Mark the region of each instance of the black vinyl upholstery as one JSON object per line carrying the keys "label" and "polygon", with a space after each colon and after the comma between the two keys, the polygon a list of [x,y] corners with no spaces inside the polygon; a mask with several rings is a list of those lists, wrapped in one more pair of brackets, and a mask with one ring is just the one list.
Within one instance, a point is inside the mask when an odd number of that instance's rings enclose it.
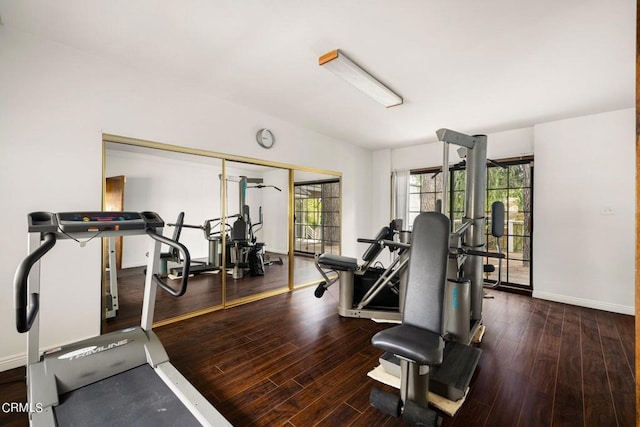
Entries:
{"label": "black vinyl upholstery", "polygon": [[410,325],[403,324],[398,326],[382,331],[375,335],[372,339],[373,345],[385,351],[415,362],[420,365],[438,365],[442,363],[444,347],[444,341],[440,335],[430,331]]}
{"label": "black vinyl upholstery", "polygon": [[231,234],[231,241],[235,243],[235,242],[244,243],[248,242],[247,235],[248,235],[247,230],[248,226],[246,221],[242,218],[238,218],[232,225]]}
{"label": "black vinyl upholstery", "polygon": [[383,246],[377,243],[377,242],[381,240],[393,240],[394,234],[392,229],[386,226],[381,229],[373,239],[376,243],[371,243],[370,245],[364,253],[362,259],[367,262],[374,260],[380,253],[383,249]]}
{"label": "black vinyl upholstery", "polygon": [[[178,242],[180,238],[182,228],[183,228],[185,212],[180,212],[177,217],[176,221],[174,225],[174,231],[172,237],[172,241]],[[179,250],[171,247],[169,252],[162,252],[160,255],[161,259],[179,259]]]}
{"label": "black vinyl upholstery", "polygon": [[317,262],[319,266],[339,270],[344,270],[342,271],[351,270],[356,270],[358,266],[357,265],[357,259],[355,258],[338,255],[327,253],[323,253],[318,257]]}
{"label": "black vinyl upholstery", "polygon": [[172,238],[172,240],[178,242],[180,238],[182,228],[183,228],[185,212],[180,212],[176,220],[174,231]]}
{"label": "black vinyl upholstery", "polygon": [[429,212],[418,215],[413,225],[411,252],[408,267],[408,279],[402,325],[379,332],[372,339],[372,344],[376,347],[420,364],[435,365],[442,363],[444,323],[443,313],[450,226],[449,219],[440,213]]}

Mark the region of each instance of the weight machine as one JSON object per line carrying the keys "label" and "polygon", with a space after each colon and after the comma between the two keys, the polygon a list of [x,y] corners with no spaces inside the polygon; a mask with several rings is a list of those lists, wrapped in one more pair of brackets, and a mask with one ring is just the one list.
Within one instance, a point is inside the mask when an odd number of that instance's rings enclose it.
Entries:
{"label": "weight machine", "polygon": [[282,258],[272,262],[265,253],[266,243],[257,241],[256,234],[263,226],[262,208],[259,209],[259,219],[258,223],[252,223],[250,208],[247,204],[247,189],[252,188],[262,189],[271,187],[281,192],[281,189],[273,185],[265,185],[263,178],[251,178],[244,176],[225,176],[219,175],[220,179],[226,182],[237,182],[239,187],[238,214],[227,216],[227,218],[236,218],[230,229],[226,244],[228,251],[227,268],[231,268],[232,279],[241,279],[248,270],[251,276],[264,276],[264,266],[274,263],[283,264]]}
{"label": "weight machine", "polygon": [[[208,243],[208,256],[205,261],[199,260],[191,260],[190,274],[199,274],[213,271],[217,271],[221,269],[221,250],[220,250],[222,238],[221,230],[213,231],[221,225],[222,218],[205,220],[203,225],[184,224],[184,212],[180,212],[175,223],[169,223],[168,226],[174,227],[174,239],[178,239],[183,228],[198,229],[202,231],[205,239]],[[172,249],[170,252],[162,254],[162,263],[161,272],[166,273],[170,273],[172,277],[180,277],[181,271],[181,267],[176,267],[168,268],[168,261],[172,261],[179,264],[183,262]]]}
{"label": "weight machine", "polygon": [[[402,230],[402,220],[394,220],[387,226],[383,227],[373,239],[357,239],[361,243],[370,243],[362,258],[364,263],[358,266],[356,258],[326,253],[315,256],[315,266],[325,280],[319,283],[315,291],[315,296],[320,299],[330,286],[339,281],[339,291],[338,314],[344,317],[365,318],[390,321],[401,321],[401,316],[406,280],[403,273],[408,260],[410,245],[410,232]],[[376,260],[386,247],[395,256],[390,265],[386,268],[375,266]],[[329,277],[328,272],[336,273],[335,277]]]}
{"label": "weight machine", "polygon": [[[450,219],[445,215],[448,209],[448,187],[446,178],[440,205],[442,213],[424,213],[419,215],[414,224],[407,287],[407,304],[412,303],[403,316],[403,324],[376,334],[371,343],[387,352],[379,359],[385,372],[400,378],[400,397],[375,389],[370,396],[372,405],[395,416],[404,415],[408,421],[423,425],[437,425],[437,414],[427,407],[427,394],[429,390],[452,401],[458,401],[465,396],[482,351],[470,344],[481,341],[484,330],[482,320],[484,257],[505,258],[502,253],[487,252],[485,239],[486,221],[485,214],[486,192],[486,153],[487,139],[485,135],[471,136],[441,128],[436,133],[443,146],[443,173],[449,170],[449,144],[459,145],[458,154],[466,160],[466,182],[464,215],[460,226],[452,232]],[[497,237],[502,235],[504,216],[504,205],[497,201],[492,207],[492,234]]]}

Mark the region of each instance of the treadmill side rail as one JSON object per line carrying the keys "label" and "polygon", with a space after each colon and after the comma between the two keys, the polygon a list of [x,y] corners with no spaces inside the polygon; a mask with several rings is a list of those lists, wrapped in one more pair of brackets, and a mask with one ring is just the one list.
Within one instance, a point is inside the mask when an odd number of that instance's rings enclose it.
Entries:
{"label": "treadmill side rail", "polygon": [[30,412],[29,417],[30,422],[30,426],[55,427],[57,426],[53,409],[52,407],[46,407],[41,410],[37,410]]}
{"label": "treadmill side rail", "polygon": [[180,399],[189,410],[203,426],[219,427],[232,426],[198,391],[170,362],[166,362],[159,365],[155,368],[158,375]]}
{"label": "treadmill side rail", "polygon": [[40,412],[38,408],[50,409],[51,406],[55,406],[59,404],[59,397],[56,382],[56,377],[52,374],[47,374],[47,370],[44,363],[38,363],[27,366],[27,385],[28,401],[31,407],[37,405],[31,413]]}

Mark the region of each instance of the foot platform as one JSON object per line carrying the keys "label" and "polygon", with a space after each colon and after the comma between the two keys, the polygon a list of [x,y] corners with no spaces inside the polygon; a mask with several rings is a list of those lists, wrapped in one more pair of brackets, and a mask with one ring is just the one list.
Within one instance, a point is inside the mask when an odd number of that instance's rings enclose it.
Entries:
{"label": "foot platform", "polygon": [[324,294],[326,290],[325,286],[326,284],[326,282],[322,281],[324,282],[319,283],[317,287],[314,292],[315,297],[317,298],[321,298]]}
{"label": "foot platform", "polygon": [[442,418],[438,416],[437,412],[427,407],[421,406],[412,401],[406,401],[404,405],[399,395],[380,390],[374,387],[370,394],[370,404],[379,410],[395,417],[402,417],[407,423],[419,426],[435,427],[440,426],[442,422]]}

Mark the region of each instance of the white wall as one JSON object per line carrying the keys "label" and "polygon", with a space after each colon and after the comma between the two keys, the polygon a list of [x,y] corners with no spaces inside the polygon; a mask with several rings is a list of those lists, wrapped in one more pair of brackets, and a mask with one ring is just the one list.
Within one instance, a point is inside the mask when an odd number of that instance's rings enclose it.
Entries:
{"label": "white wall", "polygon": [[392,150],[387,149],[383,150],[379,150],[373,153],[373,161],[372,174],[371,178],[373,187],[372,194],[372,231],[369,233],[372,239],[379,229],[389,223],[391,219],[391,156]]}
{"label": "white wall", "polygon": [[535,180],[533,245],[534,255],[533,272],[535,297],[634,315],[635,169],[635,110],[630,109],[535,125]]}
{"label": "white wall", "polygon": [[[126,64],[115,64],[50,41],[40,39],[6,26],[0,26],[0,155],[2,159],[0,197],[7,202],[0,218],[6,229],[2,239],[10,249],[0,259],[0,275],[9,281],[26,252],[26,213],[38,210],[59,211],[99,209],[101,205],[102,181],[102,132],[172,144],[342,172],[343,208],[343,254],[358,256],[356,238],[370,231],[371,152],[296,126],[271,116],[220,100],[186,82],[176,81],[128,69]],[[46,348],[98,334],[100,322],[100,244],[96,241],[81,250],[74,244],[66,241],[59,243],[43,263],[41,310],[42,324],[42,347]],[[24,363],[25,337],[15,332],[12,288],[4,285],[0,290],[0,371]],[[263,150],[255,141],[256,131],[267,126],[276,134],[277,142],[272,150]]]}
{"label": "white wall", "polygon": [[[258,241],[266,243],[266,251],[287,255],[288,253],[288,210],[289,194],[288,190],[289,180],[289,171],[282,169],[274,169],[263,173],[264,184],[277,186],[281,191],[271,188],[265,188],[256,191],[262,194],[263,229],[257,233]],[[258,209],[252,212],[252,221],[256,222],[259,220],[258,215]]]}

